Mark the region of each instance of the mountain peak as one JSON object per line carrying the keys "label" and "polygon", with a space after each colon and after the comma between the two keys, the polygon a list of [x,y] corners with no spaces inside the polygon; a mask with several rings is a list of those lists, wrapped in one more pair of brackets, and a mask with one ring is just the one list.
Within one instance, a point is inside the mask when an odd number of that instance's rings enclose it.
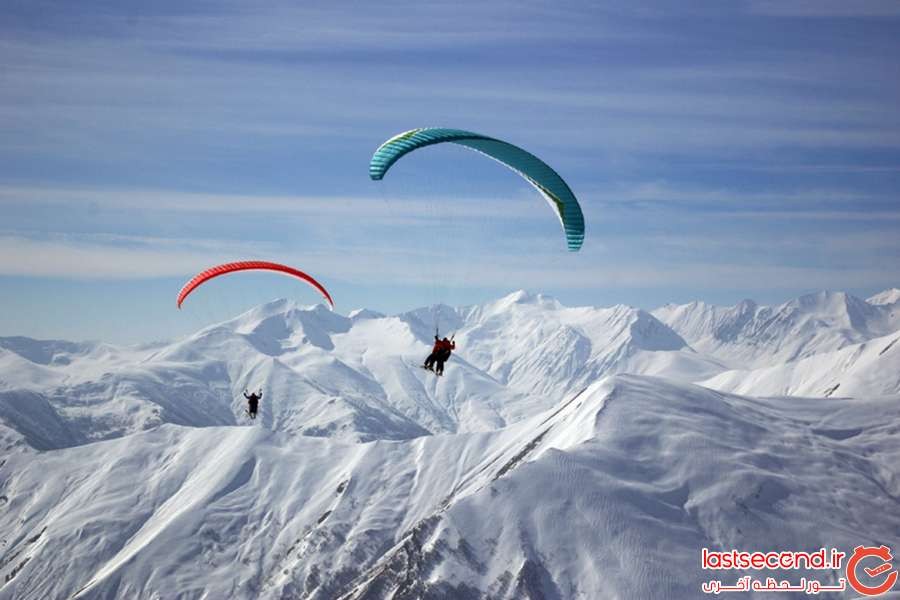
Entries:
{"label": "mountain peak", "polygon": [[797,309],[817,311],[823,311],[833,313],[846,313],[856,311],[864,311],[868,308],[863,300],[845,292],[825,290],[804,295],[792,301],[786,303],[781,306]]}
{"label": "mountain peak", "polygon": [[736,306],[740,311],[747,311],[754,310],[759,306],[754,300],[750,299],[744,299],[739,302]]}
{"label": "mountain peak", "polygon": [[515,304],[526,305],[544,305],[553,307],[559,305],[558,301],[554,298],[540,293],[535,293],[524,289],[520,289],[505,296],[496,301],[497,306],[510,306]]}
{"label": "mountain peak", "polygon": [[523,289],[520,289],[509,294],[500,299],[501,302],[518,303],[525,303],[533,301],[537,296],[533,293]]}
{"label": "mountain peak", "polygon": [[843,299],[847,296],[845,292],[837,292],[829,290],[821,290],[819,291],[805,294],[796,299],[799,304],[810,305],[815,304],[834,299]]}
{"label": "mountain peak", "polygon": [[900,302],[900,288],[895,287],[883,291],[868,298],[867,302],[872,305],[888,305]]}
{"label": "mountain peak", "polygon": [[353,310],[348,314],[348,318],[355,322],[362,320],[384,318],[386,315],[377,311],[363,308]]}
{"label": "mountain peak", "polygon": [[302,304],[293,299],[278,298],[252,308],[228,321],[239,327],[259,322],[276,316],[280,316],[286,319],[296,318],[302,314],[321,316],[325,318],[334,313],[325,304],[316,304],[312,305]]}

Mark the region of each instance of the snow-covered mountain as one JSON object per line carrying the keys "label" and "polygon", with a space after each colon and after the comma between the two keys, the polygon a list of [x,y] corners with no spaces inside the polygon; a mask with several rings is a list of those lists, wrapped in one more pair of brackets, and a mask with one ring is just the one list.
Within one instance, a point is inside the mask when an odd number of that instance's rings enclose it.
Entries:
{"label": "snow-covered mountain", "polygon": [[[430,307],[391,316],[362,309],[347,316],[278,300],[174,342],[132,347],[0,337],[0,598],[493,598],[698,598],[700,547],[798,549],[884,543],[900,549],[900,440],[900,326],[888,291],[867,302],[842,293],[821,293],[767,308],[748,301],[727,309],[696,303],[648,312],[626,306],[569,308],[541,294],[519,292],[470,308]],[[442,379],[418,367],[431,346],[435,313],[459,345]],[[243,389],[264,389],[260,418],[252,423],[243,414]]]}
{"label": "snow-covered mountain", "polygon": [[[171,344],[132,348],[8,338],[0,339],[0,391],[9,400],[0,414],[27,434],[32,446],[43,449],[120,436],[151,428],[164,422],[193,426],[235,425],[242,416],[244,388],[265,388],[263,424],[272,430],[362,441],[374,439],[406,439],[430,433],[493,430],[550,407],[559,395],[582,388],[602,375],[624,372],[664,375],[679,380],[705,379],[722,371],[722,366],[693,352],[678,335],[644,311],[622,306],[610,308],[567,308],[546,297],[517,292],[490,304],[458,309],[442,307],[442,323],[456,332],[458,348],[442,380],[418,368],[432,344],[434,309],[423,309],[391,317],[360,310],[345,318],[322,307],[302,307],[286,300],[275,301]],[[26,396],[54,414],[59,426],[46,436],[28,425],[30,416],[16,408]]]}
{"label": "snow-covered mountain", "polygon": [[851,397],[872,397],[896,394],[900,386],[900,332],[891,334],[830,352],[815,355],[793,362],[750,370],[734,370],[723,373],[704,381],[702,385],[719,390],[734,393],[768,396]]}
{"label": "snow-covered mountain", "polygon": [[621,305],[609,308],[580,307],[568,308],[551,298],[520,291],[495,302],[459,310],[459,330],[460,354],[498,380],[520,389],[544,393],[577,389],[604,375],[621,372],[662,374],[679,380],[692,380],[721,370],[720,363],[695,354],[679,335],[645,311]]}
{"label": "snow-covered mountain", "polygon": [[[718,359],[736,369],[756,368],[780,364],[839,349],[900,330],[900,312],[890,305],[873,304],[842,292],[822,292],[806,295],[775,307],[761,306],[749,299],[728,308],[698,302],[682,305],[667,305],[653,311],[653,315],[677,332],[698,352]],[[875,298],[890,298],[887,292]]]}
{"label": "snow-covered mountain", "polygon": [[0,469],[4,508],[0,515],[3,538],[0,598],[398,598],[697,598],[700,583],[709,576],[697,567],[701,546],[785,549],[850,548],[859,543],[900,544],[900,512],[895,510],[899,487],[900,440],[884,423],[900,423],[898,398],[849,404],[838,400],[758,401],[649,377],[621,376],[600,380],[581,393],[561,398],[556,408],[497,431],[360,444],[270,431],[262,427],[188,428],[168,425],[123,438],[30,456],[14,455]]}
{"label": "snow-covered mountain", "polygon": [[[888,304],[874,305],[840,292],[805,296],[774,308],[746,301],[729,308],[696,303],[663,307],[651,313],[627,306],[567,308],[552,298],[520,291],[486,304],[461,308],[429,307],[390,317],[363,309],[345,318],[320,306],[304,308],[286,300],[275,301],[175,342],[133,347],[117,347],[106,344],[0,338],[0,418],[33,448],[48,449],[119,437],[168,423],[190,426],[236,425],[243,418],[243,389],[265,388],[262,423],[271,430],[359,441],[410,438],[428,434],[495,430],[554,406],[559,396],[577,391],[604,376],[621,373],[653,375],[748,394],[826,396],[840,386],[841,395],[898,393],[896,355],[879,351],[900,327],[899,311]],[[437,312],[443,329],[456,335],[458,348],[442,380],[416,367],[429,351]],[[890,290],[877,297],[890,299]]]}

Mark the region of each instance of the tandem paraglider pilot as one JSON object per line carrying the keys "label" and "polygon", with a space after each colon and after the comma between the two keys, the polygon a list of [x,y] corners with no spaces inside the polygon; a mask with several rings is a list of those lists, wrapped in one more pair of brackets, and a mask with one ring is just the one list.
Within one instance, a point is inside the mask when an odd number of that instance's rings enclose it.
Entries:
{"label": "tandem paraglider pilot", "polygon": [[[431,370],[438,375],[443,375],[444,363],[449,359],[452,352],[456,347],[455,340],[444,337],[442,340],[438,335],[434,335],[435,342],[431,354],[426,358],[425,362],[422,366],[426,369]],[[437,367],[435,370],[435,363]]]}

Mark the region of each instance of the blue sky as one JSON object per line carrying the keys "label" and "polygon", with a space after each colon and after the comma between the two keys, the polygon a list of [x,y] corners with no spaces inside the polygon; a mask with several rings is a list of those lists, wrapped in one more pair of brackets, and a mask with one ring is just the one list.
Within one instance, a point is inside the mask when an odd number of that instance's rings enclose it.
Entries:
{"label": "blue sky", "polygon": [[[792,0],[729,2],[528,2],[194,2],[5,2],[0,26],[0,334],[130,342],[171,337],[258,301],[288,294],[312,304],[315,294],[281,279],[253,276],[215,284],[180,313],[173,308],[176,291],[193,273],[212,264],[239,259],[276,259],[310,272],[330,288],[341,312],[364,306],[390,313],[442,300],[453,305],[479,302],[521,288],[545,292],[568,304],[655,306],[698,299],[730,304],[748,296],[769,303],[825,288],[866,295],[900,284],[900,7],[893,1]],[[542,157],[565,177],[584,206],[588,234],[582,253],[568,254],[559,225],[541,198],[514,174],[466,149],[433,147],[402,159],[381,183],[368,180],[367,161],[379,142],[418,125],[465,128],[506,139]]]}

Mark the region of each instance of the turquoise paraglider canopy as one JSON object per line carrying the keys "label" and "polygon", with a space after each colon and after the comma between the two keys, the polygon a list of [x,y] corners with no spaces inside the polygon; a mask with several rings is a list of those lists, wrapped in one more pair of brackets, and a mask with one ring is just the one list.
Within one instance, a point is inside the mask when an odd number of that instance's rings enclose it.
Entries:
{"label": "turquoise paraglider canopy", "polygon": [[570,251],[579,251],[584,239],[584,218],[580,205],[567,183],[549,166],[531,153],[504,141],[468,131],[444,128],[418,128],[396,135],[385,142],[376,150],[370,162],[369,173],[372,180],[381,180],[394,163],[406,154],[423,147],[446,142],[458,144],[475,150],[503,164],[520,175],[541,193],[556,213],[562,225]]}

